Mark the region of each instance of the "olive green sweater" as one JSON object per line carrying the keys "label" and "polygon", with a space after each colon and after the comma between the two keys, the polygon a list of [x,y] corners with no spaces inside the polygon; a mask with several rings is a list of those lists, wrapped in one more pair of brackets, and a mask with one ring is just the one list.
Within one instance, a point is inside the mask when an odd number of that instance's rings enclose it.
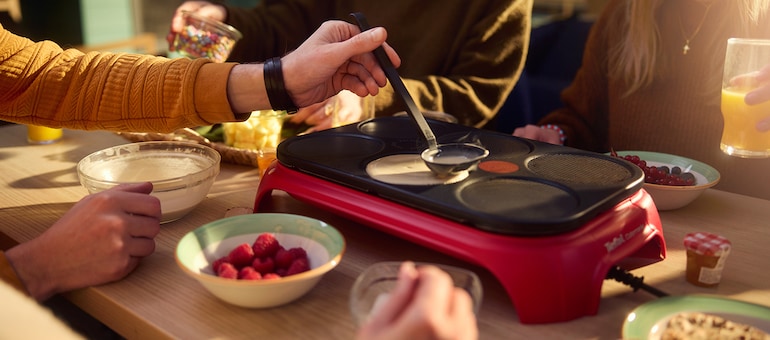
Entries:
{"label": "olive green sweater", "polygon": [[[726,155],[720,149],[722,122],[720,99],[722,67],[727,39],[737,34],[720,30],[717,24],[728,11],[723,7],[739,3],[731,1],[717,1],[709,13],[701,30],[690,43],[691,49],[687,56],[682,53],[684,42],[677,10],[673,7],[678,1],[666,1],[657,13],[662,42],[661,58],[666,64],[664,73],[649,86],[624,97],[626,86],[624,82],[608,78],[608,51],[618,44],[623,34],[623,25],[626,6],[631,0],[616,0],[610,2],[593,27],[587,43],[582,66],[572,84],[561,94],[565,106],[543,118],[539,124],[556,124],[564,130],[567,136],[566,145],[606,153],[609,149],[654,151],[678,155],[704,162],[716,168],[721,174],[719,189],[770,199],[770,159],[743,159]],[[756,38],[770,38],[770,18],[765,15],[762,27],[757,27],[749,35]]]}
{"label": "olive green sweater", "polygon": [[[410,93],[420,109],[446,112],[456,116],[461,124],[480,127],[487,123],[498,112],[520,75],[528,47],[532,6],[532,0],[390,0],[386,1],[368,0],[263,0],[256,7],[247,9],[229,6],[227,21],[243,33],[243,39],[236,44],[229,60],[244,62],[263,61],[272,56],[284,54],[294,49],[317,29],[322,22],[329,19],[339,19],[354,22],[349,13],[360,12],[366,16],[370,25],[385,27],[388,31],[388,42],[400,55],[402,64],[398,71]],[[375,97],[377,115],[389,115],[406,109],[395,96],[391,87],[387,86]]]}

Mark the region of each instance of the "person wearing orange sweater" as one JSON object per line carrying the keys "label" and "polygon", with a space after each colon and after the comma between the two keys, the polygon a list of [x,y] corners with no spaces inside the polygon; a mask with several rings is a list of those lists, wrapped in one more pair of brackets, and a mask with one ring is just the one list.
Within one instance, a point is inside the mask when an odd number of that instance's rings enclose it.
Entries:
{"label": "person wearing orange sweater", "polygon": [[[184,127],[246,119],[251,111],[276,107],[272,103],[277,96],[282,104],[304,106],[326,99],[345,88],[361,95],[376,94],[386,83],[385,75],[370,51],[385,43],[387,32],[381,28],[361,33],[356,26],[340,21],[330,21],[325,23],[295,51],[281,58],[282,64],[275,61],[272,67],[282,73],[285,87],[279,91],[273,86],[271,96],[265,83],[265,64],[214,63],[205,59],[176,59],[124,53],[85,53],[72,49],[64,50],[51,41],[35,42],[13,34],[0,26],[0,119],[17,123],[90,130],[169,132]],[[152,190],[151,182],[120,186],[83,198],[45,232],[38,237],[0,253],[0,278],[38,301],[42,301],[57,293],[118,280],[132,271],[143,257],[150,255],[155,249],[154,236],[159,232],[160,202],[149,194]],[[400,60],[394,50],[385,44],[387,53],[396,66]]]}
{"label": "person wearing orange sweater", "polygon": [[[72,128],[168,132],[179,128],[217,122],[245,119],[252,110],[276,108],[264,82],[263,65],[216,64],[204,59],[169,59],[142,55],[101,53],[82,53],[75,50],[63,50],[52,42],[36,43],[12,34],[0,26],[0,118],[20,123]],[[0,295],[6,296],[0,317],[9,326],[0,328],[0,337],[21,338],[39,337],[80,338],[33,301],[42,301],[57,293],[119,280],[130,273],[141,259],[155,251],[154,236],[159,232],[160,203],[151,193],[151,182],[120,186],[83,198],[42,235],[0,253]],[[385,76],[369,52],[385,42],[386,32],[381,27],[361,34],[355,26],[338,21],[325,23],[295,51],[283,57],[282,71],[289,103],[303,106],[325,99],[345,88],[359,95],[376,94],[385,83]],[[398,287],[383,308],[361,332],[357,339],[400,338],[427,339],[431,338],[476,339],[478,334],[469,294],[454,286],[448,274],[430,266],[417,267],[407,261],[400,270]],[[400,61],[394,50],[385,44],[391,62],[398,66]]]}
{"label": "person wearing orange sweater", "polygon": [[[735,1],[703,0],[666,1],[662,0],[612,0],[606,6],[602,14],[593,26],[587,42],[582,65],[571,85],[560,95],[565,106],[547,115],[535,125],[517,128],[513,135],[554,143],[564,142],[568,146],[600,152],[627,150],[653,151],[683,156],[711,165],[721,173],[717,189],[763,198],[770,199],[770,182],[763,180],[770,171],[770,159],[747,159],[727,155],[720,150],[723,121],[720,105],[722,76],[727,40],[731,37],[770,39],[770,0]],[[770,86],[766,86],[745,99],[754,104],[770,98]],[[761,77],[770,78],[769,69]],[[770,125],[758,127],[767,130]]]}

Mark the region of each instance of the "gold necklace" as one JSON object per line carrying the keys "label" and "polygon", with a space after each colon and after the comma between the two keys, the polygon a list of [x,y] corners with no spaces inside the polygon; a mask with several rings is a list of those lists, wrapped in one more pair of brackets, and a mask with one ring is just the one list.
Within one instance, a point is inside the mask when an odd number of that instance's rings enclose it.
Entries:
{"label": "gold necklace", "polygon": [[703,25],[708,14],[710,9],[714,2],[710,2],[705,8],[704,14],[692,35],[688,38],[686,34],[682,23],[681,14],[679,16],[679,22],[680,30],[682,34],[685,39],[685,43],[683,47],[683,55],[687,55],[690,49],[690,41],[695,38],[695,37],[699,32]]}

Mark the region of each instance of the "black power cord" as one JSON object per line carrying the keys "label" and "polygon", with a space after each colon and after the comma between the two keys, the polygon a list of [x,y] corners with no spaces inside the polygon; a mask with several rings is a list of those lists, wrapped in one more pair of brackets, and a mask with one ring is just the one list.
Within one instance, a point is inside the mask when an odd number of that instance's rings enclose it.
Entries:
{"label": "black power cord", "polygon": [[624,270],[617,266],[611,268],[606,277],[608,279],[613,279],[616,281],[632,287],[634,292],[640,289],[644,290],[658,297],[664,297],[670,295],[658,289],[643,283],[643,277],[637,277],[625,270]]}

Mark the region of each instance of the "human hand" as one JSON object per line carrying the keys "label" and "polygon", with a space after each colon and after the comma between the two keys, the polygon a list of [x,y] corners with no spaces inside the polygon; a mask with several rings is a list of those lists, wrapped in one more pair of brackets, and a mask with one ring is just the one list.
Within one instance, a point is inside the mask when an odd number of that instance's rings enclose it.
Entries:
{"label": "human hand", "polygon": [[[730,79],[729,84],[732,87],[741,87],[751,89],[744,97],[744,102],[748,105],[757,105],[770,100],[770,65],[767,65],[758,71],[740,75]],[[770,116],[757,122],[756,129],[760,131],[770,131]]]}
{"label": "human hand", "polygon": [[545,129],[535,125],[529,124],[523,127],[516,128],[513,133],[513,136],[525,138],[549,143],[554,144],[561,144],[559,133],[557,131],[550,129]]}
{"label": "human hand", "polygon": [[362,33],[355,25],[339,20],[326,21],[297,49],[282,58],[284,82],[289,95],[298,107],[303,107],[320,102],[336,94],[346,88],[360,97],[377,94],[380,87],[387,85],[387,78],[371,51],[382,45],[395,68],[402,62],[395,51],[386,43],[387,32],[381,27],[374,28]]}
{"label": "human hand", "polygon": [[450,276],[435,266],[427,265],[416,268],[413,262],[404,262],[400,267],[397,284],[385,302],[374,311],[372,316],[360,329],[357,335],[357,340],[393,339],[478,339],[478,332],[471,297],[465,290],[455,287]]}
{"label": "human hand", "polygon": [[342,90],[336,95],[320,103],[315,104],[299,109],[295,114],[291,115],[290,122],[296,124],[304,124],[312,126],[306,131],[306,133],[335,127],[335,123],[344,124],[361,120],[364,114],[363,99],[354,93],[347,90]]}
{"label": "human hand", "polygon": [[751,83],[754,88],[753,90],[746,94],[745,99],[746,104],[751,105],[756,105],[764,102],[770,100],[770,64],[757,71],[747,75],[739,77],[736,79],[731,80],[731,84],[734,81],[747,82]]}
{"label": "human hand", "polygon": [[175,35],[183,30],[185,25],[185,22],[182,16],[182,12],[186,11],[198,14],[198,15],[219,21],[225,21],[226,19],[227,12],[224,6],[205,1],[185,1],[177,8],[171,20],[171,24],[169,32],[166,38],[170,45],[173,42]]}
{"label": "human hand", "polygon": [[121,185],[102,192],[86,196],[76,204],[46,231],[35,239],[13,247],[6,252],[6,256],[33,298],[42,301],[57,293],[110,282],[123,278],[137,266],[140,259],[153,253],[155,248],[154,238],[160,230],[160,200],[148,194],[152,191],[152,183],[145,183]]}

